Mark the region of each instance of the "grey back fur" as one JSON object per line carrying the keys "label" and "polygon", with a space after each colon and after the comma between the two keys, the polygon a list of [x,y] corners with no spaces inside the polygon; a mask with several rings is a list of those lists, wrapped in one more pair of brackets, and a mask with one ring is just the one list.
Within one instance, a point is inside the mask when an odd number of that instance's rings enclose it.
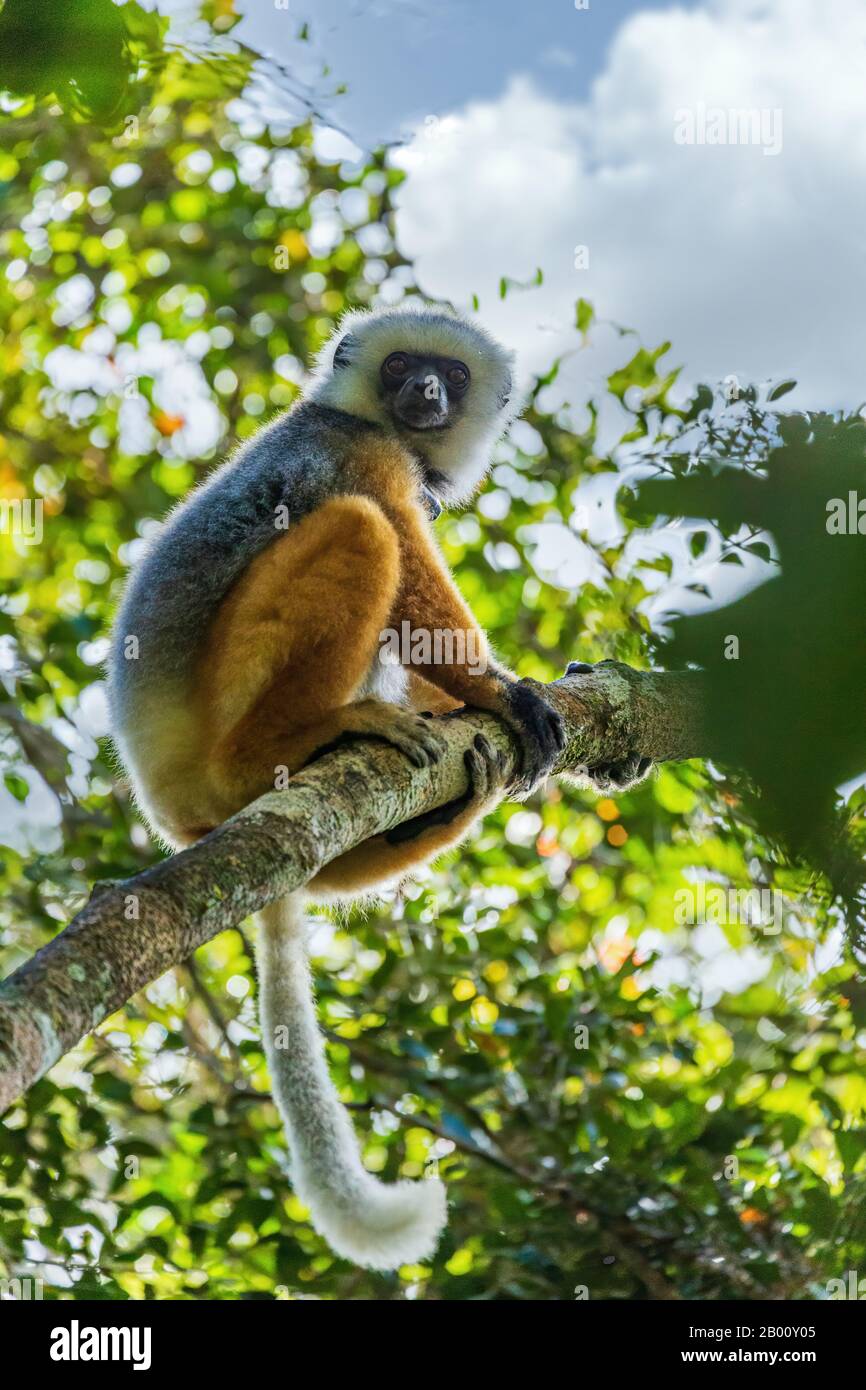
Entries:
{"label": "grey back fur", "polygon": [[[379,432],[376,426],[311,402],[303,402],[263,429],[199,486],[169,516],[130,577],[115,624],[108,664],[109,696],[115,730],[134,715],[135,693],[188,680],[211,622],[227,592],[253,559],[285,530],[285,512],[290,526],[317,508],[328,497],[339,491],[340,465],[360,436]],[[137,660],[126,659],[126,641],[137,638]]]}

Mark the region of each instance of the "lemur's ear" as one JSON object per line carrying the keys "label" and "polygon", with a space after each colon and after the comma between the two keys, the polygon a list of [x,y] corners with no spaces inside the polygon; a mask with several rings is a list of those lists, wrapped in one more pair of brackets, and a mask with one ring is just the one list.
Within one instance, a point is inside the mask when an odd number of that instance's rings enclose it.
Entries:
{"label": "lemur's ear", "polygon": [[355,344],[350,333],[346,333],[341,339],[336,348],[333,359],[333,368],[338,369],[349,365],[352,359],[352,354]]}

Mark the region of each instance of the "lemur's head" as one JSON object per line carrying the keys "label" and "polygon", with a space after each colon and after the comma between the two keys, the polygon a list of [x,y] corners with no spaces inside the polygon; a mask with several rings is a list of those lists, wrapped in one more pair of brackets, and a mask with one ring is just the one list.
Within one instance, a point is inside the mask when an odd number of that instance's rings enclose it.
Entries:
{"label": "lemur's head", "polygon": [[408,301],[400,306],[346,315],[320,356],[310,397],[317,401],[392,430],[422,463],[428,488],[443,502],[456,502],[471,495],[488,469],[491,447],[511,419],[513,354],[502,348],[484,329],[446,310]]}

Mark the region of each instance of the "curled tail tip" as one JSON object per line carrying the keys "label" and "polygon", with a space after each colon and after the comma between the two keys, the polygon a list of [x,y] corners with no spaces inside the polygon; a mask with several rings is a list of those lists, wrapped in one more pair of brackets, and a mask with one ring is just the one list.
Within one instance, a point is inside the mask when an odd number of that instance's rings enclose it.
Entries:
{"label": "curled tail tip", "polygon": [[386,1185],[375,1181],[375,1193],[371,1192],[369,1200],[361,1200],[353,1210],[341,1212],[328,1205],[324,1210],[312,1211],[314,1224],[336,1253],[362,1267],[380,1271],[394,1270],[405,1264],[421,1263],[433,1255],[447,1220],[446,1186],[437,1178]]}

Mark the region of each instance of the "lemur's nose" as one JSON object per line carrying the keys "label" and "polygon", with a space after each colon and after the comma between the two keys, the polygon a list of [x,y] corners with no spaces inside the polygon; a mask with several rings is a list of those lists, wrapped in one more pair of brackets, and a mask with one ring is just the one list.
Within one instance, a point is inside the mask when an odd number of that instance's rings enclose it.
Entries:
{"label": "lemur's nose", "polygon": [[430,402],[435,402],[439,400],[441,393],[441,384],[435,373],[427,372],[415,377],[413,384],[413,392]]}

